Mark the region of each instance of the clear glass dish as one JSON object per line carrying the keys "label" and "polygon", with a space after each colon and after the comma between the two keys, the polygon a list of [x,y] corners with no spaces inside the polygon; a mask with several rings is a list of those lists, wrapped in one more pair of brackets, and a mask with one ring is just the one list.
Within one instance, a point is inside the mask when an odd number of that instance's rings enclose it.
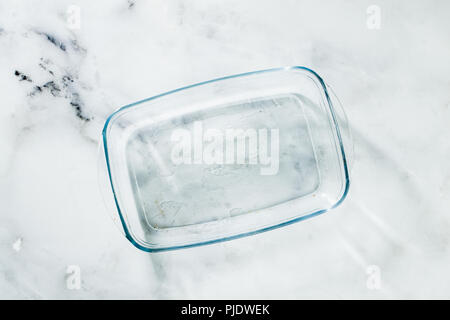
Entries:
{"label": "clear glass dish", "polygon": [[138,248],[149,252],[182,248],[228,240],[270,230],[326,212],[340,204],[346,196],[349,186],[348,158],[347,152],[351,151],[351,138],[342,108],[335,97],[331,95],[324,81],[313,71],[304,67],[289,67],[241,74],[208,81],[175,90],[122,107],[107,118],[102,134],[105,170],[112,202],[125,236]]}

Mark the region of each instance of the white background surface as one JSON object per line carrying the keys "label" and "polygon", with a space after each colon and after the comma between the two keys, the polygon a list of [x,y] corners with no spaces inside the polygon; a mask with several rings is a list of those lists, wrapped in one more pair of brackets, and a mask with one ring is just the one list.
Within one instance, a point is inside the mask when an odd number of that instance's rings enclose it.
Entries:
{"label": "white background surface", "polygon": [[[135,1],[10,1],[0,0],[0,90],[2,98],[0,109],[0,298],[56,298],[61,299],[124,298],[450,298],[450,174],[449,19],[450,3],[446,1]],[[150,255],[135,249],[118,231],[104,207],[97,183],[97,151],[100,132],[107,115],[120,106],[182,86],[231,74],[290,65],[302,65],[314,69],[332,86],[345,106],[353,131],[355,147],[350,193],[343,205],[332,212],[288,227],[251,237],[210,246]],[[80,266],[82,283],[80,290],[68,290],[66,280],[69,265]],[[371,16],[366,11],[370,5],[377,5],[381,11],[380,29],[369,29],[366,23]],[[81,28],[72,30],[67,11],[71,4],[81,8]],[[370,287],[370,266],[378,266],[381,281],[379,289]],[[22,74],[32,81],[22,80]]]}

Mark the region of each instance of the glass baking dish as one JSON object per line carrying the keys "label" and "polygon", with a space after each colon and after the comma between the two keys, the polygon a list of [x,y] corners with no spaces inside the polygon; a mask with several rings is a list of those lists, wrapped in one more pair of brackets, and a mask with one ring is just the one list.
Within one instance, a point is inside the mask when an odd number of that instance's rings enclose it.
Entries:
{"label": "glass baking dish", "polygon": [[108,117],[102,132],[105,171],[112,200],[125,236],[138,248],[149,252],[182,248],[233,239],[269,230],[324,213],[340,204],[348,193],[349,177],[346,152],[351,143],[348,128],[342,108],[318,74],[306,67],[287,67],[240,74],[204,82],[175,90],[122,107]]}

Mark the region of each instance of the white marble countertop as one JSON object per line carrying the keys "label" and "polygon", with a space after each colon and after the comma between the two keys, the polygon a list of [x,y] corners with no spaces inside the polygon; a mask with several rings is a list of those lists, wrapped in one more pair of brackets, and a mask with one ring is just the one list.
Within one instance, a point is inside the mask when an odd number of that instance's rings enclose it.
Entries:
{"label": "white marble countertop", "polygon": [[[262,1],[125,1],[10,1],[0,1],[0,88],[2,95],[0,114],[0,200],[0,298],[62,299],[149,298],[450,298],[450,138],[450,82],[449,1],[443,1]],[[97,181],[97,161],[100,132],[107,115],[120,106],[182,86],[231,74],[289,65],[303,65],[316,70],[334,89],[345,106],[353,131],[355,148],[350,194],[342,206],[325,215],[260,235],[204,247],[154,254],[144,253],[133,247],[116,228],[103,204]]]}

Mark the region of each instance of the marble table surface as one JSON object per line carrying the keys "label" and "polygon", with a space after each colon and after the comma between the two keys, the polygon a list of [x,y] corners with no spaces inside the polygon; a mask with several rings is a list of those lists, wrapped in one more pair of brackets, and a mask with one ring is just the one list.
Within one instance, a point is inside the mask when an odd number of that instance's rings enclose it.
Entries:
{"label": "marble table surface", "polygon": [[[63,299],[262,298],[450,298],[450,82],[449,1],[255,1],[141,1],[137,0],[91,1],[25,1],[1,0],[0,5],[0,90],[2,97],[0,112],[0,299]],[[139,251],[130,244],[117,229],[104,205],[98,186],[98,150],[100,133],[106,117],[120,106],[176,88],[205,80],[244,72],[291,65],[307,66],[318,72],[333,88],[346,108],[353,134],[352,184],[347,200],[334,211],[306,221],[255,236],[198,248],[152,254]]]}

